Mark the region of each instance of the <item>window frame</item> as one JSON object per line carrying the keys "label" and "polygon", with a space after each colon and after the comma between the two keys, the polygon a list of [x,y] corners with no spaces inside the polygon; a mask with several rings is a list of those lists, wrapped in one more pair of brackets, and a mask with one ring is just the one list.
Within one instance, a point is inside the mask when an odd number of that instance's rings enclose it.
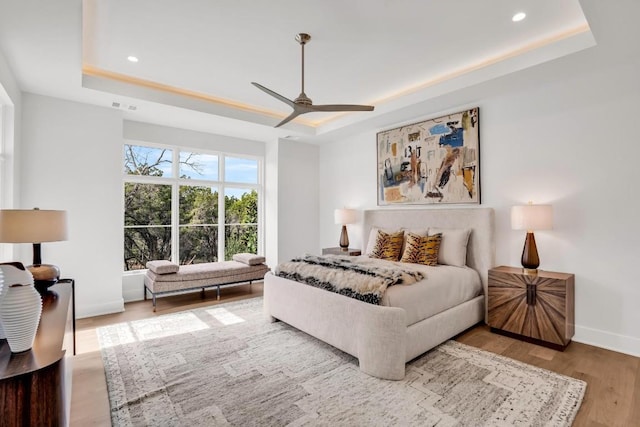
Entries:
{"label": "window frame", "polygon": [[[136,225],[128,226],[124,225],[124,204],[125,200],[124,187],[127,182],[134,183],[171,185],[172,189],[171,210],[171,261],[179,264],[180,245],[179,241],[180,237],[179,193],[180,187],[185,185],[192,186],[216,187],[218,192],[218,262],[225,260],[225,213],[225,189],[230,188],[256,190],[258,197],[257,229],[258,235],[258,253],[263,254],[265,245],[264,240],[264,156],[205,149],[176,145],[168,145],[136,140],[124,139],[122,146],[122,193],[123,231],[128,228],[143,227],[148,225]],[[124,150],[127,145],[141,146],[151,148],[172,150],[171,176],[151,176],[127,174],[124,166],[125,154]],[[218,180],[191,179],[179,177],[180,165],[180,151],[186,152],[218,156]],[[239,182],[225,181],[225,157],[248,159],[257,161],[257,184]],[[123,270],[123,274],[136,274],[147,269],[138,270]]]}

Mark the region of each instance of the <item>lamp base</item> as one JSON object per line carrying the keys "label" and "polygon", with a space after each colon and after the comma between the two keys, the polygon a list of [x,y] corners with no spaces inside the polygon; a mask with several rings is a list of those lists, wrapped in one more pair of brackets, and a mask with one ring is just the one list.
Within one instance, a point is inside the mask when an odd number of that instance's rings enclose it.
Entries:
{"label": "lamp base", "polygon": [[538,273],[538,269],[523,268],[523,273],[527,275],[537,275]]}
{"label": "lamp base", "polygon": [[349,243],[349,242],[346,225],[343,225],[342,227],[339,245],[342,249],[342,251],[348,251]]}
{"label": "lamp base", "polygon": [[535,238],[533,232],[527,232],[525,243],[524,245],[521,259],[521,263],[525,270],[532,270],[537,272],[537,269],[540,264]]}
{"label": "lamp base", "polygon": [[60,271],[58,267],[54,265],[44,264],[37,264],[25,267],[33,274],[34,286],[41,294],[47,293],[49,287],[57,283],[60,276]]}

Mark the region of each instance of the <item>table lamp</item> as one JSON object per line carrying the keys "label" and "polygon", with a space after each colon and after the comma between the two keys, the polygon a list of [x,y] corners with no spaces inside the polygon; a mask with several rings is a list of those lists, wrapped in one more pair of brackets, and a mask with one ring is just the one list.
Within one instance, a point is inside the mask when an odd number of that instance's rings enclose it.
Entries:
{"label": "table lamp", "polygon": [[67,239],[67,211],[53,210],[41,210],[37,208],[31,210],[0,210],[0,243],[33,243],[33,264],[26,267],[32,274],[34,279],[34,284],[40,292],[46,292],[47,288],[58,281],[60,273],[58,266],[47,264],[43,264],[41,258],[41,243],[48,242],[63,241]]}
{"label": "table lamp", "polygon": [[534,205],[530,201],[528,205],[513,206],[511,209],[511,225],[513,230],[526,230],[527,233],[521,259],[521,262],[525,272],[529,274],[537,274],[537,269],[540,263],[534,236],[533,231],[552,229],[552,222],[553,214],[551,205]]}
{"label": "table lamp", "polygon": [[342,225],[342,229],[340,237],[339,245],[344,252],[348,251],[349,243],[348,235],[346,225],[356,223],[357,219],[357,211],[353,209],[348,209],[344,208],[342,209],[336,209],[334,212],[334,219],[336,224]]}

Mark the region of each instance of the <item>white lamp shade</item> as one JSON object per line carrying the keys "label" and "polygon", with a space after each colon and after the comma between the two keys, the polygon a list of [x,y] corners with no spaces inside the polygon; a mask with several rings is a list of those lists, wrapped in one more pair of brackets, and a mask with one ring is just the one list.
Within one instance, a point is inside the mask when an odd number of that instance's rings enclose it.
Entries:
{"label": "white lamp shade", "polygon": [[336,209],[334,212],[334,216],[335,224],[345,225],[348,224],[352,224],[357,222],[357,211],[353,209]]}
{"label": "white lamp shade", "polygon": [[0,210],[0,242],[7,243],[39,243],[46,242],[63,241],[67,239],[67,215],[66,211],[32,209],[34,210]]}
{"label": "white lamp shade", "polygon": [[531,231],[552,229],[553,223],[553,213],[551,205],[536,205],[531,204],[527,205],[513,206],[511,209],[511,225],[513,230],[526,230]]}

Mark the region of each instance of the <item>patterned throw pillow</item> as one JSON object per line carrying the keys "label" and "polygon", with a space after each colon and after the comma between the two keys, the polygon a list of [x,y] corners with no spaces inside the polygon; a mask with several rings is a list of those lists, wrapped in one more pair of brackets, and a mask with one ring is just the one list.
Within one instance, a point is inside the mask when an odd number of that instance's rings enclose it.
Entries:
{"label": "patterned throw pillow", "polygon": [[405,250],[402,256],[401,262],[422,264],[430,266],[436,266],[438,263],[438,255],[442,238],[442,234],[437,234],[430,236],[420,236],[409,232],[407,235]]}
{"label": "patterned throw pillow", "polygon": [[403,230],[395,233],[388,233],[378,230],[378,232],[375,245],[372,251],[369,255],[373,258],[384,259],[382,260],[398,261],[402,249],[404,237]]}

